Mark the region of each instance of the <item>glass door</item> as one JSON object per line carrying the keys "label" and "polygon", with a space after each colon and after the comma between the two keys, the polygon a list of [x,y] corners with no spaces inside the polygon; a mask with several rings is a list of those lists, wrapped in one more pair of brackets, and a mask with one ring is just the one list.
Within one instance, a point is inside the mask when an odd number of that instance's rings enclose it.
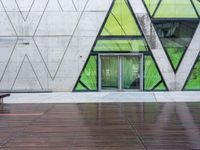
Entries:
{"label": "glass door", "polygon": [[118,74],[119,76],[119,57],[117,56],[102,56],[101,59],[101,86],[102,90],[117,90],[119,87]]}
{"label": "glass door", "polygon": [[117,91],[135,90],[139,90],[142,89],[142,59],[142,55],[117,55],[101,54],[99,58],[99,90],[110,91],[108,90]]}
{"label": "glass door", "polygon": [[136,56],[123,56],[122,59],[122,88],[123,90],[138,89],[139,91],[140,87],[140,57]]}

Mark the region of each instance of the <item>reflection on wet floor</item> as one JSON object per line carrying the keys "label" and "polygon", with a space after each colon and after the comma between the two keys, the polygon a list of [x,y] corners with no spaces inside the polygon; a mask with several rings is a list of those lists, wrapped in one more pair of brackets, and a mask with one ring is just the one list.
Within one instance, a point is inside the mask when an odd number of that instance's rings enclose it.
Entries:
{"label": "reflection on wet floor", "polygon": [[116,150],[149,149],[200,149],[200,103],[106,103],[102,104],[10,104],[0,108],[0,148],[7,150],[49,150],[53,149],[66,150]]}

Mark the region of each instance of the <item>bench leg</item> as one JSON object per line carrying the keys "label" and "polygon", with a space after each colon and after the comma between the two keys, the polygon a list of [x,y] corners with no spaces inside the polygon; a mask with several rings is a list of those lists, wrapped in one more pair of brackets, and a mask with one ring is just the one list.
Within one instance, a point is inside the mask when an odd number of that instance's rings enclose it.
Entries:
{"label": "bench leg", "polygon": [[0,99],[0,104],[3,105],[3,98]]}

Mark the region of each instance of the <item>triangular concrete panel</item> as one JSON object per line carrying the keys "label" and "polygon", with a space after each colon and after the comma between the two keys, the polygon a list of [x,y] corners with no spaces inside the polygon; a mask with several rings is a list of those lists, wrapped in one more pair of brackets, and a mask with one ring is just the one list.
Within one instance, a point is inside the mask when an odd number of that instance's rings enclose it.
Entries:
{"label": "triangular concrete panel", "polygon": [[112,0],[88,0],[87,5],[85,8],[86,11],[107,11],[105,10],[109,9],[109,5],[113,2],[115,1]]}
{"label": "triangular concrete panel", "polygon": [[51,81],[51,78],[47,69],[39,52],[32,38],[28,37],[19,37],[17,41],[15,49],[14,49],[12,54],[10,57],[7,65],[1,80],[0,89],[5,89],[10,90],[12,87],[14,83],[18,73],[21,65],[25,56],[29,56],[28,57],[32,65],[33,69],[37,75],[40,80],[41,84],[44,89],[47,89],[48,87],[47,81],[50,79]]}
{"label": "triangular concrete panel", "polygon": [[12,90],[42,90],[42,87],[40,82],[37,76],[29,59],[28,56],[25,55],[24,59],[23,60],[21,65],[14,82],[12,88]]}
{"label": "triangular concrete panel", "polygon": [[0,1],[0,10],[1,12],[5,10],[4,9]]}
{"label": "triangular concrete panel", "polygon": [[25,20],[26,20],[28,16],[35,1],[36,0],[15,0],[16,3],[18,8],[19,8],[20,13],[21,11],[22,16],[24,19]]}
{"label": "triangular concrete panel", "polygon": [[[0,89],[8,89],[10,90],[14,82],[21,64],[25,55],[27,56],[26,61],[29,59],[31,63],[29,63],[29,67],[33,66],[33,69],[40,81],[43,89],[47,89],[67,91],[72,91],[80,72],[89,54],[96,37],[103,21],[105,19],[107,10],[102,12],[81,12],[86,5],[87,0],[73,0],[77,8],[77,12],[73,11],[67,12],[68,11],[58,12],[45,12],[48,2],[48,0],[36,0],[26,21],[24,21],[18,9],[17,8],[14,0],[1,0],[2,3],[6,5],[5,9],[7,12],[9,19],[12,20],[14,28],[16,29],[19,37],[19,41],[11,57],[6,70],[2,81],[1,82]],[[44,62],[43,58],[43,54],[38,50],[36,45],[32,39],[32,35],[35,35],[34,37],[38,37],[37,34],[42,36],[49,35],[52,37],[60,36],[72,36],[72,40],[70,40],[69,46],[66,50],[66,53],[60,66],[55,79],[53,81],[49,74],[47,67]],[[52,16],[55,16],[55,18],[59,19],[56,24],[50,22],[47,26],[44,21],[48,21],[48,16],[52,21]],[[77,37],[76,31],[84,31],[84,35],[79,36]],[[86,26],[88,22],[92,25],[94,22],[98,22],[91,30],[91,26]],[[55,25],[59,25],[59,21],[62,22],[60,26],[62,29],[55,28]],[[34,19],[33,14],[41,16]],[[31,28],[27,34],[25,28]],[[17,80],[14,87],[13,85],[13,89],[16,89],[16,85],[18,81]],[[34,33],[35,29],[37,31],[36,35]],[[65,19],[66,14],[71,14],[66,17]],[[47,20],[43,19],[46,17]],[[14,2],[10,5],[12,1]],[[44,29],[47,27],[49,29]]]}
{"label": "triangular concrete panel", "polygon": [[34,39],[38,49],[41,54],[44,61],[47,66],[47,67],[52,78],[52,79],[55,77],[57,70],[59,67],[60,63],[61,63],[70,41],[71,37],[66,37],[60,36],[62,37],[35,37]]}
{"label": "triangular concrete panel", "polygon": [[[72,2],[73,2],[75,6],[77,11],[83,11],[88,1],[89,0],[72,0]],[[65,0],[61,0],[59,1],[63,1]]]}
{"label": "triangular concrete panel", "polygon": [[21,12],[22,15],[24,20],[26,20],[27,19],[30,12],[26,11]]}
{"label": "triangular concrete panel", "polygon": [[24,11],[30,11],[31,8],[35,0],[15,0],[17,5],[18,5],[19,9],[21,12]]}
{"label": "triangular concrete panel", "polygon": [[63,0],[57,0],[60,5],[60,7],[61,7],[63,11],[77,11],[78,7],[77,9],[76,5],[73,0],[67,0],[69,1]]}
{"label": "triangular concrete panel", "polygon": [[[13,27],[14,27],[15,31],[18,36],[30,36],[34,35],[39,23],[45,11],[47,3],[48,5],[48,0],[43,0],[43,1],[39,3],[38,0],[35,0],[33,5],[31,9],[32,10],[28,12],[30,13],[25,12],[21,13],[23,12],[19,11],[19,7],[18,7],[16,2],[14,1],[12,1],[2,0],[2,5],[3,3],[6,12]],[[23,17],[26,16],[26,18]],[[41,7],[38,7],[39,6]]]}
{"label": "triangular concrete panel", "polygon": [[46,11],[63,11],[63,9],[58,0],[50,0],[47,7]]}
{"label": "triangular concrete panel", "polygon": [[5,11],[1,3],[0,4],[0,12],[1,10],[0,16],[1,20],[0,18],[1,22],[0,20],[0,36],[14,36],[16,35],[15,30],[14,30],[10,21],[6,14],[7,13],[3,11]]}
{"label": "triangular concrete panel", "polygon": [[0,58],[1,62],[0,63],[0,80],[1,82],[2,75],[3,75],[7,65],[7,63],[9,60],[11,55],[15,48],[17,41],[17,37],[4,37],[2,38],[1,36],[0,41],[0,55],[1,53]]}
{"label": "triangular concrete panel", "polygon": [[[72,12],[45,12],[43,17],[40,23],[40,24],[37,29],[36,35],[40,35],[45,36],[49,35],[50,36],[69,36],[73,35],[75,29],[80,20],[81,14],[81,12],[74,12],[70,11]],[[48,26],[47,24],[48,22]]]}

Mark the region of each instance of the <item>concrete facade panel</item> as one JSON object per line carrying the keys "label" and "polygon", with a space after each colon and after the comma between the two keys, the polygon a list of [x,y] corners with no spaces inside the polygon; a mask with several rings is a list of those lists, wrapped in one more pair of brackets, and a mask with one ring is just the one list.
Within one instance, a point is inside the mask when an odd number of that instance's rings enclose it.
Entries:
{"label": "concrete facade panel", "polygon": [[62,35],[72,35],[79,21],[80,17],[80,12],[46,12],[43,17],[39,26],[38,27],[36,34],[37,35],[47,35],[51,36]]}
{"label": "concrete facade panel", "polygon": [[100,1],[80,0],[17,0],[1,0],[0,7],[0,53],[1,51],[0,61],[1,65],[0,70],[0,90],[24,90],[26,91],[35,90],[72,91],[75,84],[85,63],[95,41],[97,35],[109,9],[112,1],[108,0]]}

